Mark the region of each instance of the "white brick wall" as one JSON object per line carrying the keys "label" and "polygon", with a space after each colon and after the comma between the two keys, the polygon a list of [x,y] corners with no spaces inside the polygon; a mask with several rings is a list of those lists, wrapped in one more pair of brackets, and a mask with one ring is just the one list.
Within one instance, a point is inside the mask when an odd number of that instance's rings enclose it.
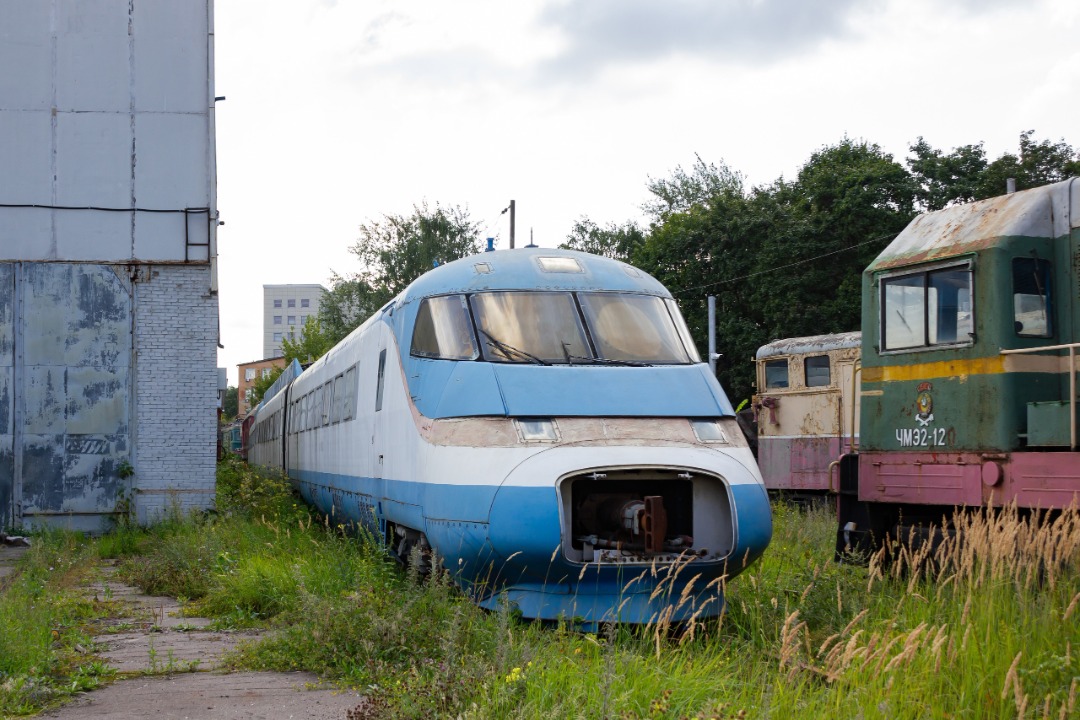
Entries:
{"label": "white brick wall", "polygon": [[142,268],[135,289],[135,358],[134,499],[138,522],[147,523],[174,509],[185,511],[208,508],[213,505],[216,468],[218,297],[209,293],[211,276],[209,265],[185,266],[158,265]]}

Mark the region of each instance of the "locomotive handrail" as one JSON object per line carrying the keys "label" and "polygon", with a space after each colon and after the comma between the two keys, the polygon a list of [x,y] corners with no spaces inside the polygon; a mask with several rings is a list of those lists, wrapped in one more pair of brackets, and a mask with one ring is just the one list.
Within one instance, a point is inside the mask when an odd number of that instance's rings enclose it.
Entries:
{"label": "locomotive handrail", "polygon": [[857,452],[858,449],[855,438],[857,424],[856,409],[860,400],[861,383],[860,378],[862,371],[861,357],[855,360],[852,370],[852,416],[850,430],[850,435],[849,452]]}
{"label": "locomotive handrail", "polygon": [[1076,370],[1076,351],[1080,347],[1080,343],[1069,343],[1065,344],[1018,349],[1000,350],[1000,354],[1004,355],[1015,354],[1025,354],[1048,351],[1069,350],[1069,369],[1070,391],[1069,396],[1070,406],[1070,440],[1071,450],[1077,450],[1077,424],[1076,419],[1077,415]]}

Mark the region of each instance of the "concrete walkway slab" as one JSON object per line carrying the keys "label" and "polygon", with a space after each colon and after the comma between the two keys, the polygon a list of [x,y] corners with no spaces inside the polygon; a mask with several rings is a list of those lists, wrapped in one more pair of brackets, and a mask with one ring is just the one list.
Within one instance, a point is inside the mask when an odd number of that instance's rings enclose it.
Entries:
{"label": "concrete walkway slab", "polygon": [[238,720],[275,719],[345,720],[348,712],[362,702],[357,692],[310,688],[318,683],[318,677],[310,673],[276,673],[260,672],[226,674],[198,673],[124,680],[85,695],[60,709],[46,713],[42,717],[64,720],[141,720],[147,718],[158,720]]}
{"label": "concrete walkway slab", "polygon": [[102,689],[85,694],[61,708],[40,716],[65,720],[130,720],[146,718],[157,720],[311,718],[315,720],[355,718],[366,701],[358,692],[340,690],[322,682],[314,673],[243,672],[227,674],[209,671],[221,669],[223,655],[244,640],[257,640],[258,631],[211,631],[207,627],[211,620],[184,616],[182,605],[175,598],[143,595],[139,590],[116,579],[114,564],[107,562],[95,569],[92,581],[83,589],[87,596],[112,603],[117,610],[114,616],[104,621],[101,634],[95,636],[93,654],[127,676]]}

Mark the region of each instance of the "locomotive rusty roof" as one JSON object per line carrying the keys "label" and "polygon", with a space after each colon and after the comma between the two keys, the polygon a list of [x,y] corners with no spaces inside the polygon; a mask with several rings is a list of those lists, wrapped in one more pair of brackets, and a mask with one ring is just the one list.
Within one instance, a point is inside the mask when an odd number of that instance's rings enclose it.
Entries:
{"label": "locomotive rusty roof", "polygon": [[866,270],[870,272],[898,266],[943,259],[992,247],[1004,236],[1059,237],[1068,234],[1071,228],[1080,227],[1080,179],[1073,178],[1065,181],[984,200],[950,207],[918,216],[892,241]]}
{"label": "locomotive rusty roof", "polygon": [[759,348],[756,356],[758,360],[777,356],[797,354],[812,352],[826,352],[831,350],[861,347],[861,331],[856,331],[849,332],[775,340]]}

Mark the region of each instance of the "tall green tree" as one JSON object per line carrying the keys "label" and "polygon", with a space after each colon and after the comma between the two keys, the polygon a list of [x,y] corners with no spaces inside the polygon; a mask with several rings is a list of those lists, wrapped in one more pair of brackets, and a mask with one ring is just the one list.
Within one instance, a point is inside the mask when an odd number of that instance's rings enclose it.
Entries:
{"label": "tall green tree", "polygon": [[263,399],[265,394],[284,371],[285,367],[278,367],[273,369],[268,373],[264,374],[260,373],[252,385],[252,390],[251,407],[253,408],[259,404]]}
{"label": "tall green tree", "polygon": [[362,279],[356,276],[344,277],[335,273],[330,280],[330,288],[320,302],[318,317],[321,330],[331,342],[332,347],[381,307],[379,300],[375,295],[371,287]]}
{"label": "tall green tree", "polygon": [[1080,153],[1063,140],[1056,142],[1035,139],[1033,129],[1020,134],[1017,154],[1005,153],[993,161],[988,160],[982,143],[957,147],[947,153],[933,147],[921,136],[909,148],[912,154],[907,162],[918,186],[916,195],[921,209],[933,211],[949,205],[994,197],[1006,193],[1007,179],[1015,179],[1017,190],[1028,189],[1080,175]]}
{"label": "tall green tree", "polygon": [[[764,294],[761,299],[776,337],[797,336],[859,329],[861,310],[861,273],[914,216],[916,183],[908,170],[876,144],[846,139],[813,153],[792,184],[781,186],[780,195],[802,222],[806,232],[799,239],[773,235],[761,259],[766,267],[776,268],[768,281],[783,288],[797,301],[793,303],[780,292]],[[794,260],[800,264],[788,266]]]}
{"label": "tall green tree", "polygon": [[[718,376],[734,398],[748,397],[753,391],[753,366],[751,360],[759,347],[772,339],[858,329],[860,312],[861,271],[913,216],[915,186],[909,172],[876,145],[846,138],[814,153],[792,182],[782,180],[744,193],[740,183],[731,182],[712,185],[719,190],[692,203],[686,211],[664,212],[654,224],[638,258],[642,267],[660,279],[676,295],[700,350],[707,340],[706,296],[717,296]],[[678,177],[655,187],[666,188],[683,181]]]}
{"label": "tall green tree", "polygon": [[1048,140],[1037,141],[1033,138],[1034,129],[1020,133],[1018,156],[1007,152],[989,164],[977,189],[976,200],[1003,194],[1006,190],[1006,179],[1012,178],[1016,179],[1016,190],[1022,190],[1060,181],[1080,174],[1080,154],[1063,140],[1055,143]]}
{"label": "tall green tree", "polygon": [[227,423],[235,419],[238,413],[239,408],[238,395],[238,388],[234,386],[228,386],[223,400],[222,411],[222,421]]}
{"label": "tall green tree", "polygon": [[909,146],[912,156],[908,158],[908,165],[917,183],[916,197],[921,209],[932,211],[941,209],[953,203],[971,202],[979,196],[984,176],[989,165],[982,143],[958,147],[948,153],[932,147],[921,135],[916,142]]}
{"label": "tall green tree", "polygon": [[686,212],[696,206],[708,207],[714,198],[734,194],[742,194],[744,190],[742,174],[729,168],[722,160],[720,165],[705,162],[699,155],[695,154],[695,162],[688,171],[679,164],[668,178],[648,178],[647,188],[652,197],[642,204],[642,210],[657,222],[674,213]]}
{"label": "tall green tree", "polygon": [[309,316],[302,327],[299,338],[287,337],[282,340],[282,352],[288,365],[295,359],[302,365],[308,364],[318,359],[334,346],[329,334],[324,331],[318,316]]}
{"label": "tall green tree", "polygon": [[575,222],[566,240],[560,247],[564,249],[576,250],[619,260],[633,264],[635,255],[644,244],[646,235],[644,231],[633,222],[627,222],[620,226],[613,222],[602,228],[587,217],[582,217]]}
{"label": "tall green tree", "polygon": [[335,343],[344,337],[421,275],[436,266],[480,251],[479,224],[470,219],[467,209],[456,207],[430,206],[425,202],[415,206],[412,215],[388,215],[360,226],[360,238],[350,249],[360,262],[362,270],[346,277],[335,275],[331,280],[331,289],[320,304],[319,319],[324,333]]}

